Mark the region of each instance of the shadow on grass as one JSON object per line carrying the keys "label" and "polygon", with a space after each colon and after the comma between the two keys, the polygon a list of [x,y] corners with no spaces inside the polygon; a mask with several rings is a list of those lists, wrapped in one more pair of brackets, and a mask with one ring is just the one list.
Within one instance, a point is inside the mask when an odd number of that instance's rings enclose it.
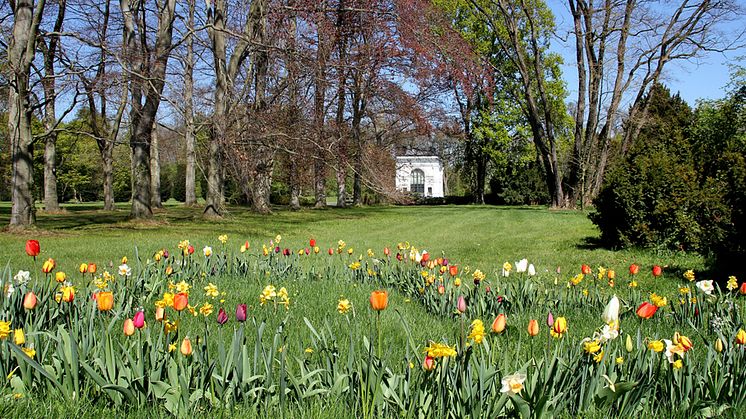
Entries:
{"label": "shadow on grass", "polygon": [[583,250],[597,250],[601,249],[608,250],[617,250],[612,247],[607,245],[597,236],[589,236],[584,238],[583,238],[581,242],[575,245],[576,249]]}

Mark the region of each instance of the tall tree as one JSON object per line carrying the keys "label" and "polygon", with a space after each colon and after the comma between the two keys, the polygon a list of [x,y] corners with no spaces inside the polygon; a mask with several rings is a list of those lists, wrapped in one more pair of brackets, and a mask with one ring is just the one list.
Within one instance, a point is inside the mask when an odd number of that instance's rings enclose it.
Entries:
{"label": "tall tree", "polygon": [[634,97],[622,138],[621,155],[625,154],[639,133],[646,112],[644,99],[649,89],[659,81],[667,64],[675,60],[688,60],[710,51],[723,51],[735,47],[744,30],[726,35],[720,26],[744,12],[734,1],[683,0],[663,5],[635,0],[606,0],[596,3],[592,0],[567,0],[572,15],[578,79],[573,153],[568,178],[568,204],[588,204],[599,191],[610,156],[613,133],[618,124],[619,108],[626,93],[631,92]]}
{"label": "tall tree", "polygon": [[45,145],[44,156],[44,203],[46,211],[54,211],[59,209],[57,189],[56,162],[57,119],[56,108],[57,93],[55,86],[56,75],[55,66],[57,59],[59,42],[67,5],[66,0],[61,0],[58,5],[57,17],[51,34],[47,36],[48,40],[39,39],[39,44],[43,57],[44,76],[42,82],[44,93],[44,125],[48,134],[44,140]]}
{"label": "tall tree", "polygon": [[158,22],[154,36],[155,40],[152,48],[149,43],[146,1],[134,3],[134,9],[130,0],[119,0],[124,22],[123,28],[127,70],[129,74],[130,106],[130,146],[132,150],[132,203],[131,216],[135,218],[147,218],[152,216],[151,199],[151,182],[150,159],[151,136],[165,83],[165,78],[168,61],[172,48],[173,25],[175,16],[175,0],[165,0],[158,8]]}
{"label": "tall tree", "polygon": [[35,6],[33,0],[17,0],[10,3],[14,18],[11,37],[8,47],[9,84],[8,113],[8,130],[11,142],[12,178],[12,204],[10,222],[11,227],[24,227],[35,223],[33,168],[33,140],[31,123],[32,113],[29,85],[32,64],[34,59],[38,31],[45,5],[45,0],[38,0]]}

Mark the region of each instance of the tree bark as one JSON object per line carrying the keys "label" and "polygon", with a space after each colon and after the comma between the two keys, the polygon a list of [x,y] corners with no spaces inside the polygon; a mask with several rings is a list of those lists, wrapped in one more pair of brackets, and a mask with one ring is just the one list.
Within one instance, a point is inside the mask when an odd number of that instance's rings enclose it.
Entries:
{"label": "tree bark", "polygon": [[[266,111],[267,106],[266,101],[268,62],[269,58],[267,49],[263,46],[267,44],[266,34],[267,30],[267,0],[254,0],[251,5],[248,19],[251,24],[251,38],[258,47],[255,51],[252,58],[253,63],[255,84],[255,95],[254,112],[258,115],[263,115]],[[272,176],[274,165],[275,149],[271,145],[265,144],[264,140],[260,140],[256,149],[256,163],[254,173],[253,199],[252,204],[254,211],[261,214],[271,213],[271,205],[270,200]]]}
{"label": "tree bark", "polygon": [[[196,189],[196,161],[194,123],[193,98],[193,70],[194,66],[193,45],[194,43],[193,36],[190,32],[187,36],[186,46],[187,52],[185,64],[185,135],[186,151],[185,190],[186,188],[185,203],[186,206],[193,206],[197,204]],[[189,0],[189,5],[188,20],[189,30],[194,30],[195,0]]]}
{"label": "tree bark", "polygon": [[338,143],[337,150],[336,178],[337,184],[337,207],[343,208],[346,207],[347,192],[346,189],[347,167],[347,134],[344,128],[344,116],[346,97],[347,33],[347,25],[345,0],[340,0],[338,4],[337,13],[337,46],[339,63],[338,64],[337,106],[335,122],[337,133],[337,139]]}
{"label": "tree bark", "polygon": [[151,148],[150,157],[151,179],[151,207],[156,208],[162,208],[161,195],[160,163],[159,146],[159,136],[157,130],[157,123],[155,123],[151,133]]}
{"label": "tree bark", "polygon": [[21,228],[35,224],[35,212],[33,192],[34,187],[33,174],[33,141],[31,123],[32,111],[30,103],[29,81],[31,65],[34,59],[35,41],[45,4],[45,0],[39,0],[35,8],[32,0],[18,0],[12,4],[14,17],[11,40],[7,48],[10,77],[8,89],[9,93],[8,104],[8,131],[11,143],[12,179],[12,204],[10,222],[11,227]]}

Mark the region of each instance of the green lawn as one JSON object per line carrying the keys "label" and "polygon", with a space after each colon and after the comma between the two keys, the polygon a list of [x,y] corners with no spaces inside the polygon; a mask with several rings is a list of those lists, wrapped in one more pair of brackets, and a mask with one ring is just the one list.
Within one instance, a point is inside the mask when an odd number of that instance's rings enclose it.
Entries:
{"label": "green lawn", "polygon": [[[576,272],[580,263],[624,269],[631,263],[637,263],[646,268],[654,264],[669,265],[669,272],[678,272],[684,269],[703,269],[703,260],[695,255],[633,250],[613,251],[596,246],[597,231],[583,211],[550,211],[542,207],[449,206],[375,207],[355,209],[304,210],[297,212],[278,210],[268,216],[256,215],[244,208],[232,207],[222,221],[206,221],[201,218],[201,208],[186,208],[176,205],[157,211],[153,221],[140,222],[128,221],[126,206],[115,212],[102,212],[94,204],[66,206],[66,213],[50,215],[39,212],[38,217],[38,230],[20,234],[0,233],[0,262],[9,262],[16,267],[20,263],[28,265],[29,261],[25,258],[23,244],[29,237],[42,240],[42,257],[55,257],[63,270],[72,270],[82,261],[97,262],[102,265],[118,261],[124,254],[133,257],[135,246],[143,258],[162,248],[173,249],[180,240],[189,239],[199,250],[205,245],[217,246],[217,235],[228,234],[230,246],[237,248],[247,239],[253,247],[280,234],[285,245],[292,248],[306,246],[309,238],[316,238],[322,248],[333,247],[342,239],[361,254],[370,247],[379,254],[385,246],[407,241],[438,256],[442,254],[460,264],[473,266],[493,274],[499,272],[503,262],[528,258],[539,270]],[[0,223],[7,224],[9,209],[0,207]]]}

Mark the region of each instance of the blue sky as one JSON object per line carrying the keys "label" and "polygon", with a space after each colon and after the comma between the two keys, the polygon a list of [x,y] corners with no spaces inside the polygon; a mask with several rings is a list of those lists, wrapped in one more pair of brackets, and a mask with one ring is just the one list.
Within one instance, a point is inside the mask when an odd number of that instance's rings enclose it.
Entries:
{"label": "blue sky", "polygon": [[[683,61],[667,63],[665,78],[663,81],[673,92],[677,92],[693,107],[698,99],[716,99],[724,97],[726,93],[725,88],[730,79],[728,64],[737,62],[740,56],[740,65],[746,65],[746,47],[722,54],[718,53],[711,53],[699,58],[696,62]],[[552,49],[564,57],[563,74],[569,93],[567,100],[574,101],[577,94],[577,75],[575,59],[574,42],[573,34],[569,34],[564,42],[558,37],[552,40]],[[547,0],[555,15],[558,34],[566,33],[572,29],[572,21],[566,0]],[[733,23],[733,30],[744,30]],[[741,25],[745,24],[742,19]]]}

